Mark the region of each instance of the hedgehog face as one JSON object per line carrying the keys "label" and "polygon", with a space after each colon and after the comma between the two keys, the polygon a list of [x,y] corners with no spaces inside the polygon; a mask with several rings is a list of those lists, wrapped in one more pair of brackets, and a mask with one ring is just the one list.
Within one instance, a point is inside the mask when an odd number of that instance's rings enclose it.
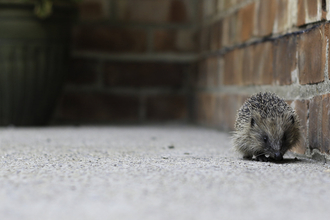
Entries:
{"label": "hedgehog face", "polygon": [[265,154],[276,160],[282,160],[284,155],[286,151],[295,145],[299,140],[299,123],[295,115],[290,112],[286,113],[276,118],[264,118],[257,114],[251,117],[250,126],[250,130],[251,134],[250,137],[254,137],[255,146],[256,154]]}

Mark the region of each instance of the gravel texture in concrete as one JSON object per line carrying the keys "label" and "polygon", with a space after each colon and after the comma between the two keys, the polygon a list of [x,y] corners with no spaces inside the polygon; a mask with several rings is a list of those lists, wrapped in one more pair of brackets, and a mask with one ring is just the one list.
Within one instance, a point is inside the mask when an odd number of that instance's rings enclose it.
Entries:
{"label": "gravel texture in concrete", "polygon": [[261,219],[330,219],[330,165],[302,158],[287,157],[282,163],[247,161],[241,159],[231,151],[230,139],[228,134],[208,129],[192,127],[158,126],[124,127],[123,126],[103,127],[13,128],[0,130],[0,219],[52,219],[70,220],[99,219],[144,219],[149,220],[166,219]]}

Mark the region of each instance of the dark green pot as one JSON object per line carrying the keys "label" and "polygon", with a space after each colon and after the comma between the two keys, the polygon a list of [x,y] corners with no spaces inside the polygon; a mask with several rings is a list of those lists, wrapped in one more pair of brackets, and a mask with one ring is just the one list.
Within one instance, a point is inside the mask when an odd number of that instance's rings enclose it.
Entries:
{"label": "dark green pot", "polygon": [[54,8],[53,15],[49,18],[42,20],[36,17],[33,12],[34,6],[30,4],[10,4],[0,3],[0,125],[33,126],[40,125],[44,125],[48,123],[53,112],[63,84],[63,80],[67,72],[67,66],[71,23],[73,12],[72,8],[65,7],[59,8]]}

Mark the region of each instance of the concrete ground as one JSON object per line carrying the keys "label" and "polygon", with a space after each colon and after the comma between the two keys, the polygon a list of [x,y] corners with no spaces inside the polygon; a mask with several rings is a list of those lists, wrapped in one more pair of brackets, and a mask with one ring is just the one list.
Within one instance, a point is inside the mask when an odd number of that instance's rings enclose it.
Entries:
{"label": "concrete ground", "polygon": [[0,129],[0,219],[52,219],[68,220],[101,219],[145,219],[149,220],[168,219],[254,219],[330,219],[330,165],[301,158],[287,158],[281,163],[268,163],[242,160],[232,152],[228,134],[204,128],[166,126],[114,127],[85,127]]}

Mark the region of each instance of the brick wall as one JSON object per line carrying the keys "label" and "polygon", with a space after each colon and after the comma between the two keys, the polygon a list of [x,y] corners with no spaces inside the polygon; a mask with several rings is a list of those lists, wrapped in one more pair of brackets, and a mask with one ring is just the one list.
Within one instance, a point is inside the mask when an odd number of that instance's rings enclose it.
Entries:
{"label": "brick wall", "polygon": [[79,6],[80,18],[74,28],[72,35],[72,51],[71,70],[54,119],[55,123],[108,123],[165,122],[169,121],[182,122],[195,122],[201,125],[232,131],[238,109],[250,95],[260,91],[276,92],[295,108],[301,120],[304,134],[303,143],[295,151],[301,154],[311,155],[315,152],[330,154],[329,140],[330,130],[328,119],[330,101],[329,54],[329,38],[330,0],[86,0]]}
{"label": "brick wall", "polygon": [[270,91],[275,92],[284,98],[296,110],[302,122],[304,137],[303,143],[295,151],[301,154],[311,155],[320,152],[330,155],[329,138],[330,134],[329,109],[330,86],[329,75],[329,52],[330,25],[327,21],[330,17],[330,0],[200,0],[200,7],[199,50],[201,55],[198,64],[198,69],[195,79],[195,120],[200,124],[227,130],[232,130],[236,116],[236,111],[249,96],[260,91]]}
{"label": "brick wall", "polygon": [[186,122],[190,120],[192,79],[197,52],[196,36],[198,13],[197,0],[85,0],[79,6],[80,17],[74,26],[72,37],[72,56],[70,72],[53,121],[57,123],[102,123],[177,122]]}

